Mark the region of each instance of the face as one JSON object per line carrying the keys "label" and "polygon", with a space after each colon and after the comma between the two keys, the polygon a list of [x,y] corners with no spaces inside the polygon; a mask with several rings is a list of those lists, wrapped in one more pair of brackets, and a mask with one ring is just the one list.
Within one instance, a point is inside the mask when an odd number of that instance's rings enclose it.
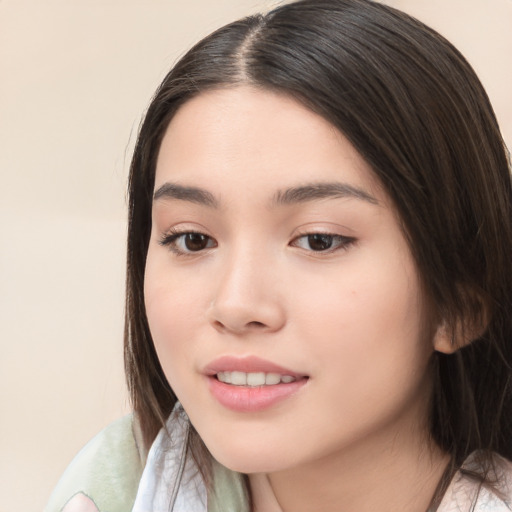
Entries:
{"label": "face", "polygon": [[245,473],[277,471],[376,446],[402,435],[423,435],[430,381],[428,367],[433,345],[425,335],[425,310],[419,277],[392,205],[361,156],[334,126],[288,97],[245,87],[204,92],[181,107],[167,129],[158,158],[152,216],[153,222],[145,278],[145,299],[150,330],[165,375],[211,453],[224,465]]}

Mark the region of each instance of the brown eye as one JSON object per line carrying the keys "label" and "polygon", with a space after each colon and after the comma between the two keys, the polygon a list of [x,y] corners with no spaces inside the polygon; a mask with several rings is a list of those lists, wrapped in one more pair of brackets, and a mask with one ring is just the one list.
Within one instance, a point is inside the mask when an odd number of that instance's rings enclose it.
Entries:
{"label": "brown eye", "polygon": [[178,255],[185,255],[200,252],[215,247],[217,245],[214,239],[209,236],[199,232],[174,232],[165,236],[158,242],[163,246],[167,246],[170,250]]}
{"label": "brown eye", "polygon": [[304,250],[312,252],[320,252],[331,253],[341,249],[345,249],[356,241],[354,238],[340,235],[324,233],[310,233],[298,237],[291,242],[292,246],[298,247]]}
{"label": "brown eye", "polygon": [[314,251],[323,251],[327,250],[331,248],[333,244],[333,236],[325,234],[312,234],[307,236],[307,241],[310,249]]}
{"label": "brown eye", "polygon": [[208,247],[209,237],[203,234],[199,233],[188,233],[183,236],[183,243],[186,250],[193,252],[200,251]]}

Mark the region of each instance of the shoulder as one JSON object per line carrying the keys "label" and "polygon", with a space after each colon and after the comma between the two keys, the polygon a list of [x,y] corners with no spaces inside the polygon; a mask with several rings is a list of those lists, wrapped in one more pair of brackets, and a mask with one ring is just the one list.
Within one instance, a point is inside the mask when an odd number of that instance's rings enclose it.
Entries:
{"label": "shoulder", "polygon": [[[493,491],[489,491],[490,494],[494,496],[495,502],[499,504],[501,508],[496,508],[497,511],[512,511],[512,462],[500,456],[496,455],[495,458],[495,478],[496,484]],[[489,509],[481,509],[484,510],[491,510]]]}
{"label": "shoulder", "polygon": [[[71,510],[122,512],[130,511],[134,501],[143,468],[143,463],[135,439],[132,415],[128,415],[116,421],[108,426],[92,439],[77,455],[70,464],[62,476],[51,496],[45,512],[61,512],[65,508]],[[76,507],[65,507],[74,496],[79,496],[75,499]]]}
{"label": "shoulder", "polygon": [[[445,495],[437,512],[508,512],[512,511],[512,463],[500,456],[494,454],[494,466],[489,477],[491,481],[491,485],[482,484],[461,471],[456,474]],[[462,467],[472,471],[476,467],[474,459],[471,455]]]}

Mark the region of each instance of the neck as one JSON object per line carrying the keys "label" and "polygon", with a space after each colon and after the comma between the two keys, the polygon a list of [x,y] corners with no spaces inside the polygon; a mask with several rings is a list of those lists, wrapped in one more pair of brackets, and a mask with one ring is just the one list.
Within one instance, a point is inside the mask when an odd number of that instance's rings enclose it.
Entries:
{"label": "neck", "polygon": [[[419,441],[418,436],[395,435],[387,444],[383,444],[381,439],[375,439],[372,447],[366,439],[364,450],[354,447],[298,467],[266,475],[268,482],[266,489],[261,483],[261,476],[251,484],[255,503],[255,512],[303,512],[320,509],[324,512],[376,512],[426,512],[429,507],[436,489],[448,462],[448,456],[424,436]],[[274,504],[269,510],[269,503]]]}

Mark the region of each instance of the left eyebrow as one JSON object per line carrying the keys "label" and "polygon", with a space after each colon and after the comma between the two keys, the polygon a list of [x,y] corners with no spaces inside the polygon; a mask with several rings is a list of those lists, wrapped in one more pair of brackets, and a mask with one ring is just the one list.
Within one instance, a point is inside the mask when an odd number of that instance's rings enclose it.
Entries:
{"label": "left eyebrow", "polygon": [[153,200],[156,201],[160,199],[173,199],[191,202],[213,208],[218,208],[218,201],[210,192],[204,189],[196,187],[184,186],[167,182],[156,190],[153,196]]}
{"label": "left eyebrow", "polygon": [[275,205],[288,205],[312,201],[321,199],[338,198],[353,198],[365,201],[375,205],[379,204],[378,200],[364,190],[349,184],[338,182],[329,182],[327,183],[315,183],[294,187],[279,191],[275,194],[272,203]]}

